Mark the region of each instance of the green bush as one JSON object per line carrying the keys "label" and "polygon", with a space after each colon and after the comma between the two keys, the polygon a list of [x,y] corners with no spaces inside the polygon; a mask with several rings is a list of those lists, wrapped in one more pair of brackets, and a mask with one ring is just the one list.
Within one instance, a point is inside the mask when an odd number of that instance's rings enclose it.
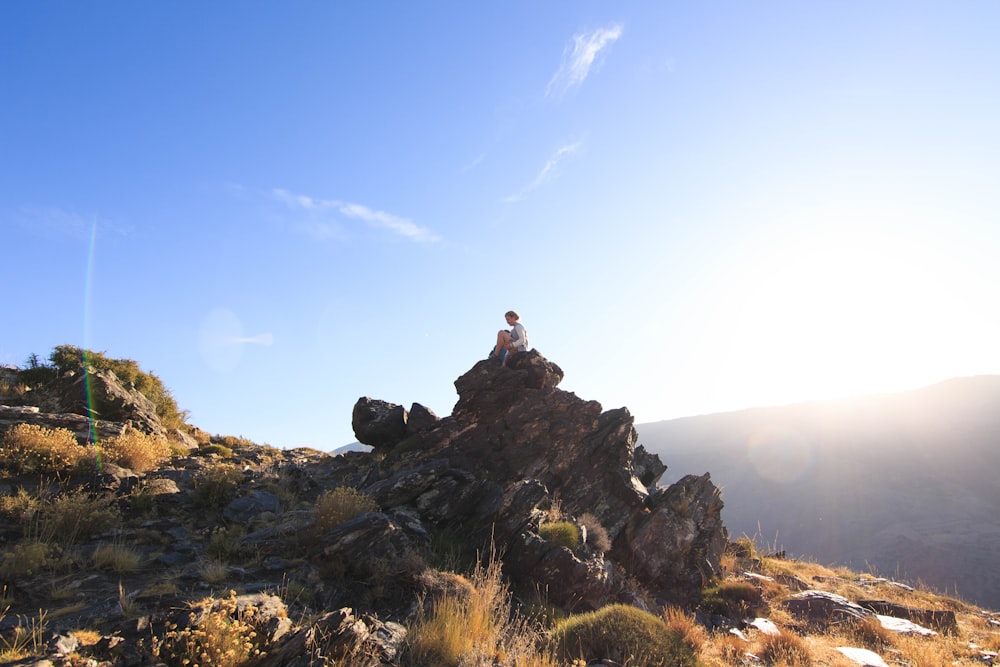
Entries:
{"label": "green bush", "polygon": [[551,647],[559,658],[567,664],[579,659],[586,663],[608,660],[633,667],[698,667],[699,663],[692,649],[678,632],[669,628],[664,621],[649,613],[628,605],[617,604],[604,607],[596,611],[573,616],[557,623],[551,634]]}
{"label": "green bush", "polygon": [[84,367],[113,372],[124,383],[132,383],[136,389],[150,400],[155,407],[158,418],[167,429],[178,428],[185,423],[187,413],[179,410],[176,402],[171,393],[163,384],[159,377],[150,372],[142,371],[137,362],[127,359],[113,359],[106,357],[103,352],[94,352],[70,345],[62,345],[56,347],[49,357],[59,376],[70,371],[79,374],[84,371]]}
{"label": "green bush", "polygon": [[554,545],[574,549],[580,542],[580,532],[578,527],[573,523],[569,521],[557,521],[559,522],[545,523],[539,527],[539,535]]}

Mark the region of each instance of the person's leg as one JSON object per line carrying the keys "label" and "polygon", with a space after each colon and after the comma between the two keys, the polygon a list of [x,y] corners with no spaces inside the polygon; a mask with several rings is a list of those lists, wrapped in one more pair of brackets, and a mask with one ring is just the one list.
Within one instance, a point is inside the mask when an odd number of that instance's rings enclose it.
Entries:
{"label": "person's leg", "polygon": [[511,340],[510,332],[506,330],[500,330],[497,335],[497,341],[492,356],[499,357],[502,351],[506,350]]}

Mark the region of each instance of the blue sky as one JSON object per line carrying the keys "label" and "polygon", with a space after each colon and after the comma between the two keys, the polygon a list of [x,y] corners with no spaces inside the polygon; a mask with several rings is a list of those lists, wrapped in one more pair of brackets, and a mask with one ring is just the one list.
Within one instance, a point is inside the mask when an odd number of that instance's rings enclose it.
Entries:
{"label": "blue sky", "polygon": [[611,409],[627,405],[640,423],[709,412],[915,387],[956,376],[999,372],[1000,199],[1000,4],[990,2],[886,2],[376,3],[344,2],[8,2],[0,4],[0,241],[7,306],[0,338],[0,363],[16,364],[65,342],[133,360],[160,376],[194,423],[213,433],[240,435],[275,446],[329,449],[351,442],[350,411],[360,396],[426,405],[443,417],[458,399],[452,382],[487,353],[508,309],[520,311],[534,347],[565,370],[563,388]]}

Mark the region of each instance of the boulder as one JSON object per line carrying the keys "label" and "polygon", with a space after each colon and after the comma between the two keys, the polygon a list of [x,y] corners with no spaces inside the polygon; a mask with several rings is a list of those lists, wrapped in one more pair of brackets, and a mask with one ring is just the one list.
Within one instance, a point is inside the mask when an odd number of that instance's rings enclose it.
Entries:
{"label": "boulder", "polygon": [[439,421],[437,415],[430,409],[418,403],[413,403],[410,410],[406,424],[406,430],[408,434],[430,429],[434,427]]}
{"label": "boulder", "polygon": [[859,620],[875,617],[874,613],[850,601],[844,597],[830,592],[815,590],[807,590],[793,595],[788,599],[784,601],[784,605],[792,615],[808,622],[822,625],[847,620]]}
{"label": "boulder", "polygon": [[407,412],[402,406],[367,397],[363,397],[358,399],[353,409],[352,418],[352,427],[360,443],[372,446],[375,450],[392,448],[406,437]]}

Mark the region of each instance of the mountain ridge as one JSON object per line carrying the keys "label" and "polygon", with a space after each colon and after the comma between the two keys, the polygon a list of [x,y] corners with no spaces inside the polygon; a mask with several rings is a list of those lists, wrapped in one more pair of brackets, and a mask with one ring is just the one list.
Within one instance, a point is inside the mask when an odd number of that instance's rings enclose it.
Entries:
{"label": "mountain ridge", "polygon": [[1000,375],[981,375],[947,380],[906,392],[774,406],[682,418],[636,425],[642,445],[671,464],[663,480],[667,482],[677,475],[709,470],[722,489],[725,522],[733,535],[756,535],[794,554],[857,568],[873,568],[958,593],[993,608],[1000,607],[1000,579],[991,573],[990,555],[1000,548],[1000,528],[992,515],[1000,490],[994,471],[1000,463],[1000,409]]}

